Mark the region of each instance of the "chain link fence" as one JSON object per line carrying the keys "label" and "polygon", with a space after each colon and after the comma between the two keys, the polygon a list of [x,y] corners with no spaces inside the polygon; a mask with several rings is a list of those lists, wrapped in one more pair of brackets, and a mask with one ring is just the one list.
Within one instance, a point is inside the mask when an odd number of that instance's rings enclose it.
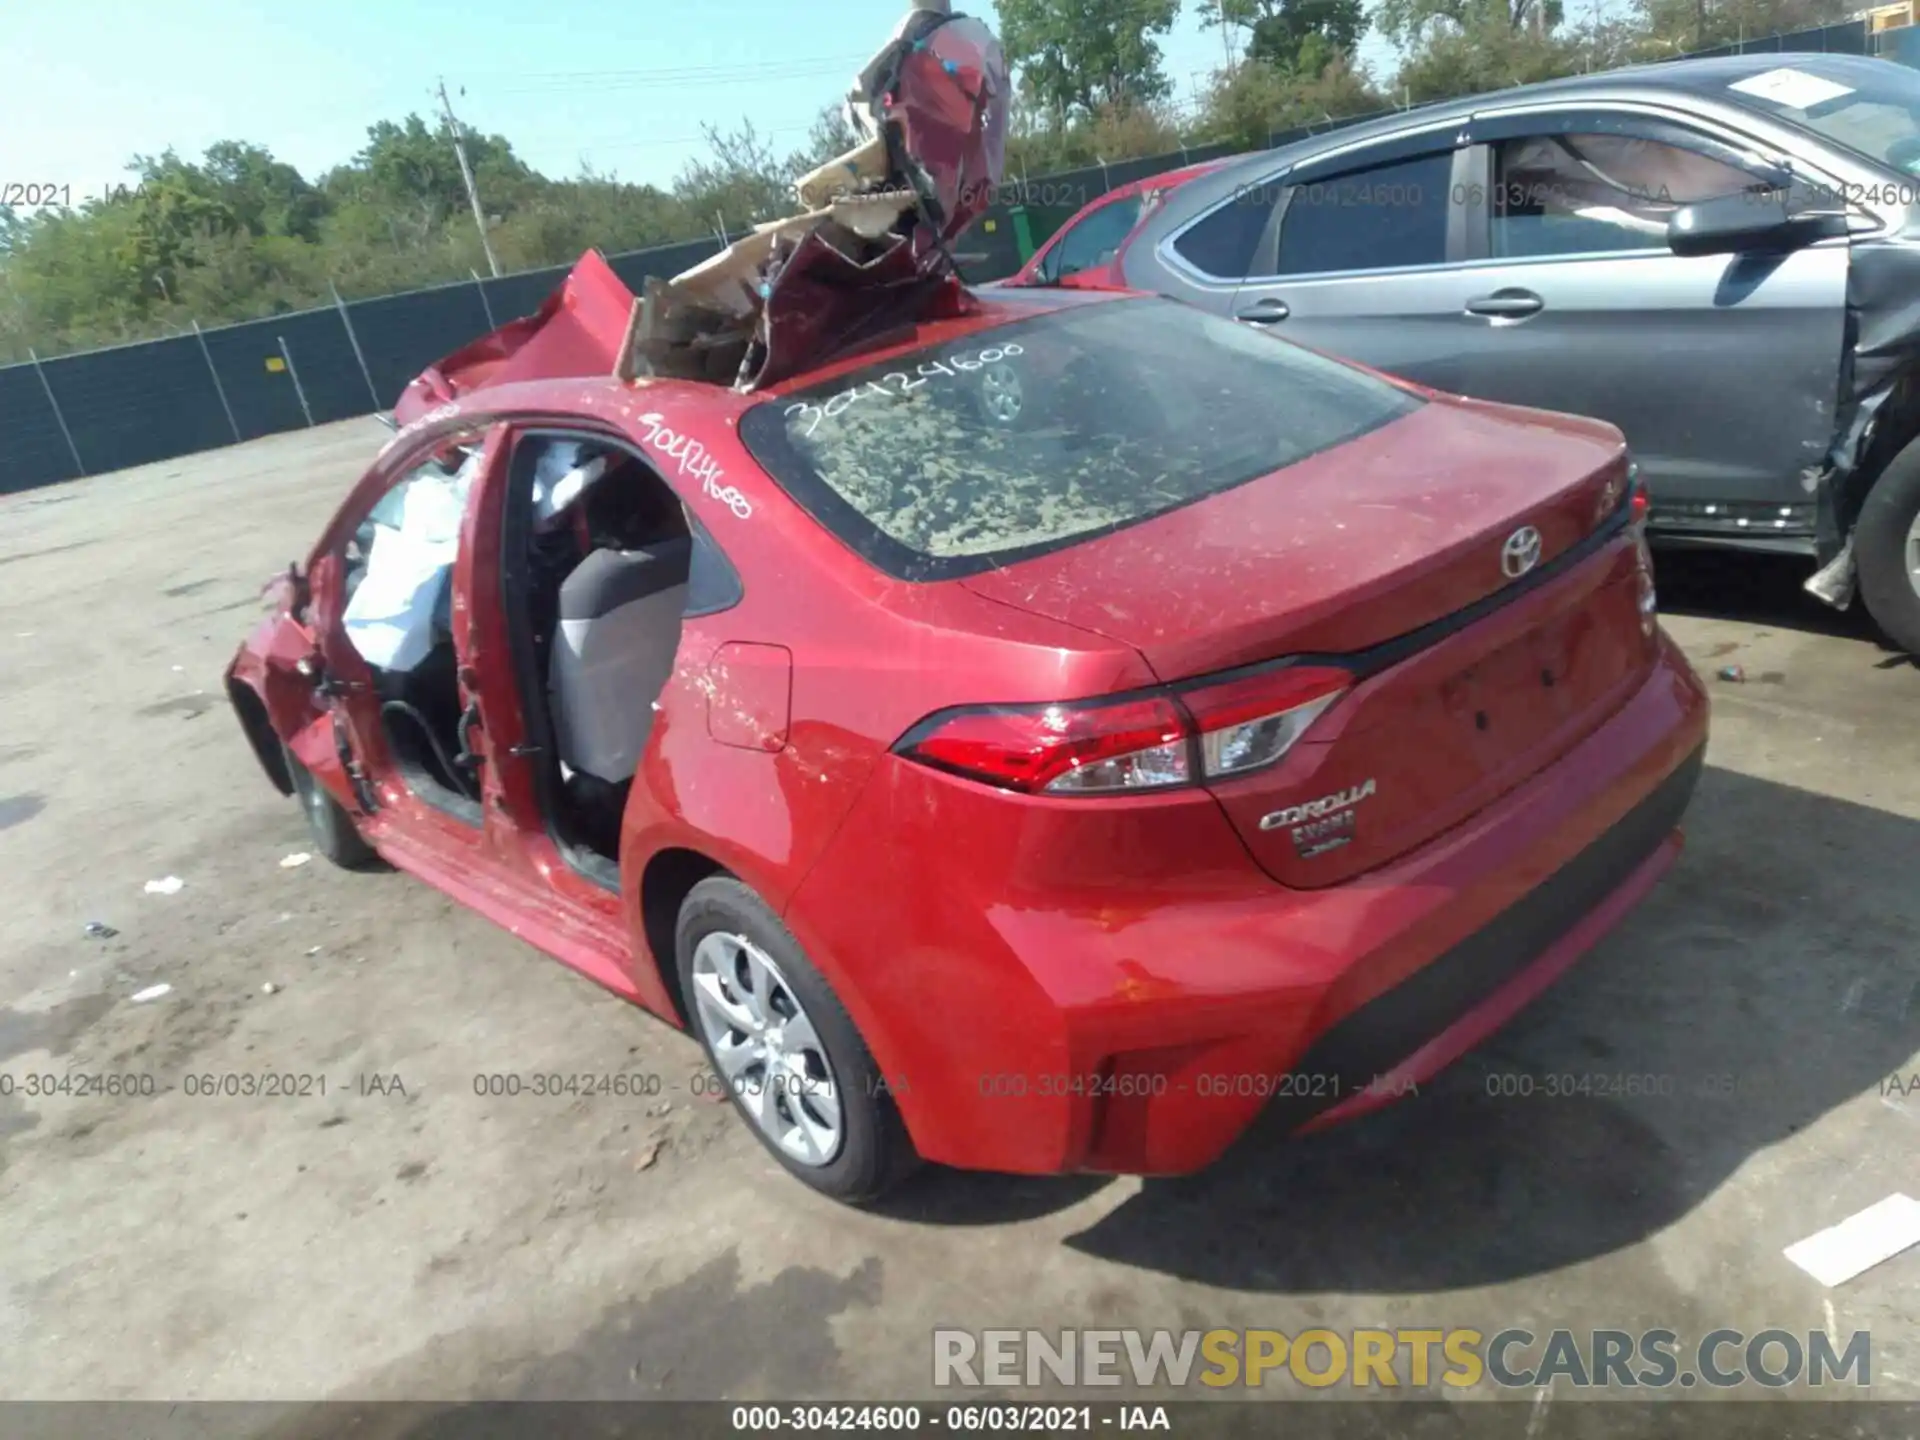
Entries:
{"label": "chain link fence", "polygon": [[[332,305],[151,341],[0,367],[0,493],[14,492],[384,410],[427,365],[501,324],[533,312],[570,268],[557,266]],[[1208,146],[1033,178],[1009,176],[999,200],[962,240],[961,271],[977,284],[1010,275],[1076,211],[1107,190],[1156,174],[1236,153],[1230,146]],[[1863,20],[1700,52],[1704,55],[1781,51],[1907,56],[1892,40],[1909,32],[1870,34]],[[609,264],[636,293],[649,275],[667,278],[716,252],[720,242],[711,238],[613,255]],[[1366,115],[1271,134],[1270,148],[1377,117]]]}

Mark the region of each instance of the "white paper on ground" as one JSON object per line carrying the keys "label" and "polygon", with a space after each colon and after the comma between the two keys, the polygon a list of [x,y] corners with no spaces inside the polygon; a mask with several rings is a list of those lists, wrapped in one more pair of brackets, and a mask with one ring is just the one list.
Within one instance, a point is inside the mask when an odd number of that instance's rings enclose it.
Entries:
{"label": "white paper on ground", "polygon": [[1732,83],[1729,88],[1802,111],[1855,92],[1852,88],[1806,72],[1788,67],[1782,67]]}
{"label": "white paper on ground", "polygon": [[1920,1242],[1920,1202],[1903,1194],[1894,1194],[1845,1220],[1784,1249],[1784,1257],[1831,1289]]}
{"label": "white paper on ground", "polygon": [[144,989],[131,996],[132,1003],[144,1003],[164,996],[170,992],[172,987],[168,984],[162,983]]}

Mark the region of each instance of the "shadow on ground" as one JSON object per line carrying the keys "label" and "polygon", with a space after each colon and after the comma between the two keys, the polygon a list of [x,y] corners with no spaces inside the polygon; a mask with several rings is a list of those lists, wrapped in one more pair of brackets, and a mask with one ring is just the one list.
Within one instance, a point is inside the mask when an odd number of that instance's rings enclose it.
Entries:
{"label": "shadow on ground", "polygon": [[1858,600],[1846,611],[1836,610],[1808,593],[1803,586],[1815,567],[1808,558],[1705,549],[1663,548],[1656,552],[1656,576],[1662,613],[1722,619],[1778,629],[1867,640],[1886,646],[1868,614]]}

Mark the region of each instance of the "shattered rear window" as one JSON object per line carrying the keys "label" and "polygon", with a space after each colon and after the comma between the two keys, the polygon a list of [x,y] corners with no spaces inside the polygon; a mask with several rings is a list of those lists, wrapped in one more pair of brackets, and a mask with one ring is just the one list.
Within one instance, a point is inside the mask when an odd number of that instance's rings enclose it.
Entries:
{"label": "shattered rear window", "polygon": [[909,581],[959,578],[1101,535],[1242,484],[1380,427],[1420,406],[1418,397],[1344,364],[1168,300],[1140,299],[1071,307],[899,357],[769,401],[747,413],[740,433],[757,460],[803,507],[881,570]]}

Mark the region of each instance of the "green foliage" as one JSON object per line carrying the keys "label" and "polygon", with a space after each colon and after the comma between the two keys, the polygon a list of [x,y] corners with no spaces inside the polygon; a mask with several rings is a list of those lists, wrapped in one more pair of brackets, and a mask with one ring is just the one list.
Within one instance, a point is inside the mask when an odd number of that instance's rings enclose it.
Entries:
{"label": "green foliage", "polygon": [[1202,0],[1201,13],[1203,24],[1247,32],[1245,57],[1286,72],[1317,78],[1335,58],[1350,57],[1369,24],[1361,0]]}
{"label": "green foliage", "polygon": [[1261,61],[1247,61],[1219,79],[1203,99],[1196,126],[1198,139],[1207,143],[1222,142],[1249,149],[1264,147],[1273,132],[1381,111],[1389,105],[1364,72],[1355,68],[1345,56],[1335,56],[1315,75],[1304,76]]}
{"label": "green foliage", "polygon": [[722,231],[734,237],[749,227],[793,212],[796,204],[791,182],[793,173],[747,121],[735,129],[724,131],[708,123],[700,127],[711,154],[689,163],[675,183],[674,194],[700,222],[692,233]]}
{"label": "green foliage", "polygon": [[1475,17],[1465,27],[1436,27],[1421,44],[1408,53],[1396,78],[1403,99],[1415,104],[1554,78],[1582,70],[1582,50],[1572,39],[1515,27],[1498,15]]}
{"label": "green foliage", "polygon": [[1154,37],[1168,34],[1179,11],[1179,0],[1110,0],[1102,5],[1082,0],[999,0],[1000,35],[1009,61],[1021,71],[1023,83],[1037,106],[1054,114],[1059,123],[1090,117],[1104,108],[1134,106],[1164,100],[1172,91],[1161,65],[1161,51]]}
{"label": "green foliage", "polygon": [[1542,38],[1562,22],[1562,0],[1381,0],[1374,18],[1379,30],[1404,50],[1437,37],[1469,34],[1490,37],[1502,31],[1514,33],[1527,32]]}
{"label": "green foliage", "polygon": [[1643,54],[1670,55],[1777,33],[1784,33],[1836,23],[1847,18],[1856,8],[1845,0],[1711,0],[1635,0],[1635,26],[1644,34]]}

